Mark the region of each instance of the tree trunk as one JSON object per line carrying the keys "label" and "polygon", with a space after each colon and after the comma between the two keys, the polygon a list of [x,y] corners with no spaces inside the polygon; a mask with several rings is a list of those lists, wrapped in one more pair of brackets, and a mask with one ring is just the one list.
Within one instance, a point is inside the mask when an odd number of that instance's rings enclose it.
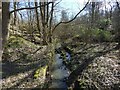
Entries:
{"label": "tree trunk", "polygon": [[2,52],[2,2],[0,0],[0,60],[1,62]]}
{"label": "tree trunk", "polygon": [[9,8],[10,2],[2,2],[2,10],[3,8],[2,13],[2,48],[4,48],[7,38],[8,32],[8,26],[10,17]]}
{"label": "tree trunk", "polygon": [[95,3],[96,2],[92,1],[92,12],[91,23],[91,27],[94,28],[94,23],[95,11]]}
{"label": "tree trunk", "polygon": [[[16,21],[17,17],[16,18],[17,14],[16,16],[17,12],[14,12],[14,25],[16,25]],[[16,2],[14,2],[14,10],[16,10]]]}
{"label": "tree trunk", "polygon": [[[46,19],[46,15],[45,11],[46,13],[46,8],[45,7],[47,6],[44,6],[40,7],[41,20],[41,29],[43,33],[42,32],[43,36],[42,38],[43,40],[43,45],[47,45],[47,32],[46,27],[47,29],[46,25],[46,21],[45,23]],[[45,2],[40,2],[40,5],[45,5],[47,3]]]}
{"label": "tree trunk", "polygon": [[[118,47],[120,50],[120,21],[118,21],[117,34],[118,39],[119,37],[118,42]],[[120,9],[119,2],[116,2],[118,10],[119,10],[118,12],[118,16],[120,19]]]}
{"label": "tree trunk", "polygon": [[49,30],[49,32],[48,35],[49,33],[48,40],[51,44],[52,42],[52,24],[53,16],[54,6],[54,2],[52,2],[51,12],[50,19],[48,22]]}
{"label": "tree trunk", "polygon": [[[41,38],[42,38],[41,35],[42,36],[40,28],[39,17],[37,8],[35,9],[36,15],[37,27],[37,28],[39,32]],[[37,2],[35,2],[35,7],[39,6],[38,5]],[[36,0],[35,0],[35,1],[36,1]]]}

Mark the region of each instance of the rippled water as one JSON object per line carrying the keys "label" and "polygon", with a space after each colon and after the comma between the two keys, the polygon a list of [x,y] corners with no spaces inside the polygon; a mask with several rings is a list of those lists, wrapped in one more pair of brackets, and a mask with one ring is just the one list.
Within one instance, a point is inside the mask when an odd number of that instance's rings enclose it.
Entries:
{"label": "rippled water", "polygon": [[[50,87],[51,88],[61,88],[61,90],[65,89],[66,90],[67,89],[67,85],[65,81],[63,80],[69,76],[69,71],[63,63],[63,61],[60,57],[62,56],[60,54],[56,54],[55,56],[55,60],[56,60],[54,64],[53,63],[54,70],[52,72],[52,83]],[[70,60],[70,56],[69,53],[66,53],[66,59]]]}

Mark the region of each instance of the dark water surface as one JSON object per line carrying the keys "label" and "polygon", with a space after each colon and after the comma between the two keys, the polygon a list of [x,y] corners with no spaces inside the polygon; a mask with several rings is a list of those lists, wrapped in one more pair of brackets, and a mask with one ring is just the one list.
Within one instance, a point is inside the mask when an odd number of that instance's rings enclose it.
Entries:
{"label": "dark water surface", "polygon": [[[67,85],[65,81],[65,77],[66,78],[69,76],[70,72],[69,71],[63,63],[63,61],[61,57],[60,59],[61,55],[60,54],[56,54],[55,57],[55,61],[53,65],[54,69],[52,72],[52,82],[50,86],[50,88],[58,88],[62,90],[66,90],[67,89]],[[70,60],[70,54],[68,53],[66,53],[66,59],[69,60]]]}

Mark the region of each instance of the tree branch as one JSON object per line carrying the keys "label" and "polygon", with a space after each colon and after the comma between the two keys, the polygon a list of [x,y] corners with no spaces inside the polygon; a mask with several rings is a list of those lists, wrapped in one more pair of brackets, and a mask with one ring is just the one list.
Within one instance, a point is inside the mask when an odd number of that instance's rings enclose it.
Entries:
{"label": "tree branch", "polygon": [[119,2],[116,0],[116,3],[119,10],[120,12],[120,9]]}
{"label": "tree branch", "polygon": [[22,8],[21,8],[14,10],[10,11],[10,14],[17,11],[22,10],[28,9],[29,10],[41,7],[45,6],[51,3],[51,2],[48,3],[44,5],[38,6],[37,6],[29,8],[30,7],[26,8],[28,7]]}
{"label": "tree branch", "polygon": [[61,0],[57,2],[54,6],[54,7],[58,5],[62,0]]}
{"label": "tree branch", "polygon": [[84,7],[70,20],[68,21],[62,21],[57,24],[53,29],[52,32],[54,32],[54,31],[59,25],[63,23],[66,24],[71,22],[76,19],[79,14],[84,10],[89,3],[90,0],[88,0],[88,1]]}

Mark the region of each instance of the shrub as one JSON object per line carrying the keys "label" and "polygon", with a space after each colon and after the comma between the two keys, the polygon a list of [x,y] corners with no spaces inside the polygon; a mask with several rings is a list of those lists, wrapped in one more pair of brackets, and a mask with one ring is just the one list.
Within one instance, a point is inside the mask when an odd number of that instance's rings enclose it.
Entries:
{"label": "shrub", "polygon": [[91,32],[91,37],[94,42],[98,41],[97,42],[111,41],[112,39],[112,34],[108,31],[103,30],[96,28],[94,29],[92,29]]}

